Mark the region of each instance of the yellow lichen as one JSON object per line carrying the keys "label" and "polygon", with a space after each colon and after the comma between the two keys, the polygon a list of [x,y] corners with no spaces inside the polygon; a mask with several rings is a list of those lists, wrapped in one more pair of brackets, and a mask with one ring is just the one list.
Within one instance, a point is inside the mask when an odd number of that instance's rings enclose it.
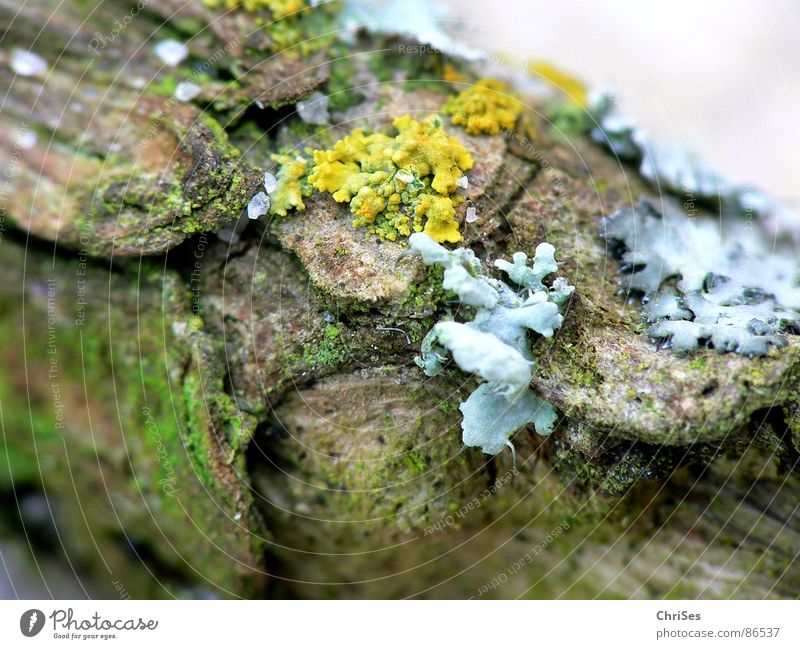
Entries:
{"label": "yellow lichen", "polygon": [[450,63],[445,63],[443,67],[442,74],[442,80],[449,82],[459,82],[459,83],[467,81],[467,77],[453,65]]}
{"label": "yellow lichen", "polygon": [[278,187],[270,196],[270,213],[277,216],[286,216],[289,209],[306,209],[302,198],[310,194],[310,187],[305,180],[308,169],[308,162],[301,157],[293,157],[286,155],[273,155],[272,159],[280,165],[276,175]]}
{"label": "yellow lichen", "polygon": [[582,81],[548,62],[544,61],[534,61],[530,63],[529,68],[532,73],[548,83],[560,92],[572,103],[581,108],[586,108],[588,92],[586,86]]}
{"label": "yellow lichen", "polygon": [[446,102],[443,109],[445,113],[451,115],[453,124],[464,126],[467,132],[471,134],[497,134],[501,129],[509,129],[513,128],[522,110],[522,104],[518,97],[512,94],[505,83],[497,80],[487,79],[480,79],[472,86]]}
{"label": "yellow lichen", "polygon": [[438,242],[457,242],[461,239],[454,206],[464,200],[456,192],[456,182],[473,164],[472,158],[458,140],[445,132],[439,119],[433,115],[421,123],[406,115],[394,120],[395,136],[378,133],[368,133],[358,128],[335,144],[332,150],[314,151],[314,166],[309,177],[310,183],[319,191],[330,192],[337,202],[349,202],[355,225],[367,227],[383,238],[395,241],[399,235],[408,236],[412,231],[424,231]]}
{"label": "yellow lichen", "polygon": [[328,47],[335,39],[336,32],[330,19],[337,14],[342,5],[341,0],[328,0],[318,5],[307,0],[203,0],[206,5],[212,8],[231,10],[239,9],[253,14],[251,21],[255,28],[264,27],[269,36],[269,51],[278,52],[293,48],[298,55],[305,56]]}
{"label": "yellow lichen", "polygon": [[229,9],[235,9],[240,7],[249,12],[257,12],[264,9],[269,9],[272,14],[273,18],[278,19],[295,14],[309,7],[307,0],[204,0],[204,4],[212,8],[218,8],[223,7]]}

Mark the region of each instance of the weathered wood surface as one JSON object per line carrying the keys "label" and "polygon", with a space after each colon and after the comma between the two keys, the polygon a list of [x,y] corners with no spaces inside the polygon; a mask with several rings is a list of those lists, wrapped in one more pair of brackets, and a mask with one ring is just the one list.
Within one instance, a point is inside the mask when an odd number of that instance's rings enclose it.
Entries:
{"label": "weathered wood surface", "polygon": [[[797,337],[783,350],[760,360],[703,352],[701,362],[657,351],[641,334],[638,316],[617,294],[617,269],[598,234],[599,218],[653,190],[634,172],[582,137],[566,140],[549,127],[536,97],[527,97],[525,120],[537,134],[470,136],[453,128],[476,161],[468,191],[482,218],[464,229],[465,242],[486,260],[534,249],[545,238],[556,246],[564,275],[578,288],[558,336],[537,346],[540,363],[533,387],[564,415],[548,441],[525,429],[516,436],[517,460],[461,449],[458,404],[473,386],[458,371],[427,380],[413,363],[420,339],[446,307],[436,278],[394,242],[379,242],[352,226],[346,208],[321,195],[310,198],[307,210],[279,222],[250,223],[232,244],[214,234],[235,222],[259,185],[272,151],[305,141],[332,142],[355,126],[386,127],[397,114],[438,112],[447,94],[443,82],[408,86],[400,59],[373,54],[397,43],[366,36],[348,47],[344,72],[330,51],[275,53],[273,41],[236,11],[223,17],[199,3],[162,1],[140,14],[106,46],[87,49],[131,3],[106,1],[95,8],[75,2],[0,3],[0,87],[7,88],[0,110],[0,162],[5,170],[0,248],[7,274],[0,293],[0,402],[5,443],[0,450],[0,489],[41,490],[51,503],[59,552],[96,578],[98,594],[113,594],[117,580],[134,596],[517,597],[796,597],[798,592]],[[341,92],[343,75],[364,99],[333,111],[333,127],[316,131],[299,123],[290,103],[316,89]],[[195,68],[168,71],[151,51],[166,29],[190,42]],[[12,46],[31,47],[50,62],[47,79],[15,77],[6,63]],[[201,97],[187,104],[172,98],[175,78],[187,78],[208,60]],[[21,132],[36,133],[34,146],[20,147]]]}

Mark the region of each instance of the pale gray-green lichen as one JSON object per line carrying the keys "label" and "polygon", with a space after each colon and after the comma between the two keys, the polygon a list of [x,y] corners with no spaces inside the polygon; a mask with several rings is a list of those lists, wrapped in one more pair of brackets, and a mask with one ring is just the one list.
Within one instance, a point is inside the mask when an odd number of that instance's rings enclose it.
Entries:
{"label": "pale gray-green lichen", "polygon": [[498,259],[494,265],[507,274],[513,285],[491,277],[471,250],[463,248],[449,251],[423,233],[414,233],[409,239],[410,251],[419,255],[426,265],[438,264],[444,267],[443,286],[457,295],[461,303],[476,309],[475,318],[470,322],[442,321],[435,325],[422,341],[421,354],[414,360],[430,377],[440,373],[448,350],[459,369],[474,375],[483,382],[461,406],[463,441],[468,446],[480,447],[486,454],[496,454],[510,444],[509,437],[526,424],[533,423],[538,435],[551,434],[557,413],[551,404],[530,391],[529,386],[535,366],[528,337],[530,331],[549,339],[562,324],[561,308],[575,289],[559,276],[549,288],[541,280],[558,270],[553,246],[544,242],[537,247],[532,267],[528,265],[528,256],[522,252],[514,253],[513,262]]}
{"label": "pale gray-green lichen", "polygon": [[667,145],[650,137],[631,120],[618,114],[616,97],[609,93],[597,93],[590,101],[589,113],[595,125],[591,130],[592,139],[604,146],[621,159],[639,166],[639,171],[656,189],[681,197],[692,204],[713,206],[726,217],[756,218],[765,230],[775,236],[786,235],[800,245],[800,216],[794,209],[757,188],[731,183],[696,154],[680,146]]}
{"label": "pale gray-green lichen", "polygon": [[644,300],[643,318],[652,325],[646,334],[679,352],[693,352],[703,344],[722,352],[733,352],[753,356],[765,356],[772,347],[786,346],[786,340],[780,333],[800,329],[800,288],[797,284],[798,261],[790,246],[780,247],[753,224],[738,218],[717,218],[690,216],[673,200],[664,197],[658,206],[653,200],[642,199],[637,207],[620,209],[602,223],[602,234],[611,244],[621,263],[623,289],[640,293]]}

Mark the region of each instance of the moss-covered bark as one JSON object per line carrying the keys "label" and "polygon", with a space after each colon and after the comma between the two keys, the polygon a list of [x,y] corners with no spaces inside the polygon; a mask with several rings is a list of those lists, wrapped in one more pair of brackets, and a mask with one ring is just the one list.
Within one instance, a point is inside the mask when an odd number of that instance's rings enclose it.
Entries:
{"label": "moss-covered bark", "polygon": [[[461,448],[458,404],[474,386],[457,372],[427,380],[412,362],[424,333],[453,305],[437,272],[404,255],[403,243],[375,240],[326,194],[311,195],[304,212],[248,225],[231,242],[214,234],[237,221],[273,152],[329,146],[356,126],[386,130],[396,115],[439,112],[454,90],[443,78],[477,79],[473,66],[441,55],[397,57],[397,40],[363,36],[352,45],[319,39],[317,48],[284,49],[270,29],[254,29],[254,17],[237,11],[221,16],[199,3],[161,2],[92,57],[66,37],[75,33],[89,43],[128,2],[105,3],[94,15],[79,1],[58,4],[57,18],[27,3],[19,15],[0,7],[0,19],[20,45],[42,26],[51,36],[39,51],[54,63],[48,81],[14,78],[0,60],[10,99],[0,111],[0,160],[13,170],[3,200],[5,231],[0,246],[8,274],[0,292],[0,396],[4,441],[0,448],[0,491],[31,487],[48,494],[66,555],[112,589],[118,579],[132,595],[288,596],[589,597],[795,596],[800,580],[797,566],[798,340],[760,360],[703,352],[689,359],[657,351],[641,333],[637,312],[617,295],[617,270],[598,235],[600,217],[652,191],[637,174],[578,134],[568,140],[545,119],[552,107],[529,95],[516,130],[475,136],[447,123],[475,160],[466,194],[481,218],[463,227],[464,240],[483,260],[508,256],[547,240],[556,246],[563,273],[577,288],[557,337],[540,343],[534,389],[555,404],[563,415],[548,441],[525,429],[516,436],[517,470],[508,454],[492,458]],[[170,17],[169,34],[191,40],[195,66],[166,72],[143,43],[159,23]],[[318,87],[332,94],[333,127],[309,127],[285,106]],[[192,105],[171,98],[177,79],[194,76],[204,60],[203,93]],[[37,133],[35,146],[21,149],[13,136],[19,128]],[[82,109],[64,112],[78,98]]]}
{"label": "moss-covered bark", "polygon": [[[4,241],[4,258],[11,272],[0,296],[3,306],[2,356],[4,365],[0,395],[3,406],[2,489],[40,486],[53,504],[55,521],[70,560],[97,569],[109,583],[121,578],[128,592],[138,596],[216,590],[235,595],[259,594],[265,585],[263,546],[267,537],[259,515],[253,511],[243,452],[256,421],[237,410],[223,389],[224,371],[219,343],[203,332],[201,316],[191,314],[189,288],[177,272],[152,261],[128,267],[125,273],[106,271],[100,263],[64,258]],[[131,562],[141,562],[141,569],[131,572]]]}

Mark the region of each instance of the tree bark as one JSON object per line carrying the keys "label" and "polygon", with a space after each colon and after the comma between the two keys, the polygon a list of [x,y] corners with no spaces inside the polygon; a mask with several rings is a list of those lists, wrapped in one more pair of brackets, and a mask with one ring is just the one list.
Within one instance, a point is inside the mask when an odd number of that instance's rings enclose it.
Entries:
{"label": "tree bark", "polygon": [[[579,134],[567,140],[547,121],[541,97],[527,96],[518,132],[474,137],[448,125],[475,158],[467,193],[482,219],[464,227],[464,242],[485,260],[533,250],[544,239],[556,246],[561,272],[577,288],[556,338],[538,343],[534,389],[557,406],[562,417],[548,440],[526,429],[515,435],[516,459],[461,449],[459,404],[475,385],[455,369],[428,380],[412,361],[426,332],[450,306],[436,273],[406,255],[401,243],[378,241],[353,225],[346,207],[319,193],[309,198],[305,212],[248,224],[236,236],[215,234],[233,225],[260,184],[271,154],[287,146],[325,145],[359,126],[385,130],[397,114],[438,112],[448,95],[448,85],[434,78],[447,64],[474,75],[472,64],[437,53],[415,61],[409,72],[397,57],[375,55],[399,41],[362,34],[341,63],[335,41],[313,52],[278,51],[269,30],[255,30],[250,16],[169,0],[149,6],[102,48],[114,19],[129,14],[135,2],[105,2],[94,8],[75,0],[23,5],[0,1],[0,79],[8,92],[0,110],[0,157],[6,173],[0,247],[8,274],[0,289],[0,410],[4,442],[0,447],[0,488],[9,504],[26,488],[47,495],[58,553],[94,578],[94,595],[112,595],[120,582],[131,596],[323,597],[796,597],[798,592],[798,458],[797,335],[788,348],[757,359],[701,351],[702,364],[655,349],[640,332],[638,311],[618,296],[617,271],[598,233],[600,218],[653,191],[637,173]],[[316,88],[360,96],[335,107],[329,129],[311,130],[288,106]],[[152,51],[165,29],[190,42],[195,66],[167,71]],[[7,64],[12,44],[34,49],[51,65],[46,80],[14,76]],[[194,75],[204,62],[202,94],[191,104],[172,97],[174,80]],[[34,146],[20,147],[19,133],[36,133]]]}

